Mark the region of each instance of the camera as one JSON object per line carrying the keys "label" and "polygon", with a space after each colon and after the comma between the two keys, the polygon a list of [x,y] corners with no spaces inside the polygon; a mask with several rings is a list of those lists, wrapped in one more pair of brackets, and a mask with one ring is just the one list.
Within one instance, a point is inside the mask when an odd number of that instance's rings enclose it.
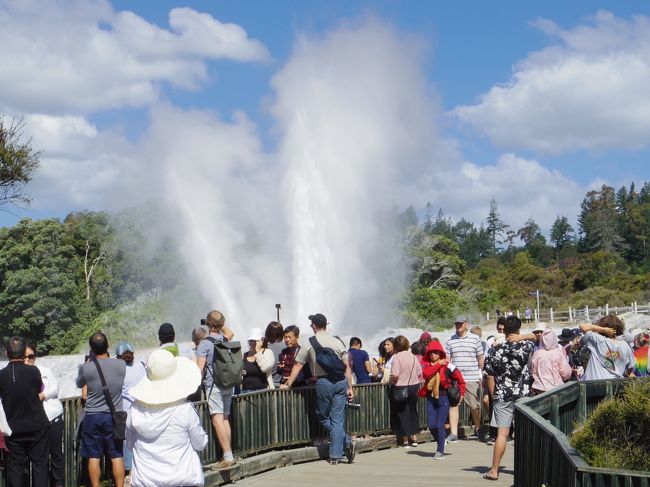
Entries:
{"label": "camera", "polygon": [[280,308],[281,310],[281,304],[275,304],[275,308],[279,310]]}
{"label": "camera", "polygon": [[200,325],[203,326],[207,326],[206,319],[204,318],[202,319],[200,319]]}

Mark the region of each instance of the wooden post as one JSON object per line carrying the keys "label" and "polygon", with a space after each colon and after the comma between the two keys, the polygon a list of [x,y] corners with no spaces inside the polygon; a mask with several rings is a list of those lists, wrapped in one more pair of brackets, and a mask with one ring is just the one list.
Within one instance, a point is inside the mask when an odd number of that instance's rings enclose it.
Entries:
{"label": "wooden post", "polygon": [[569,322],[571,322],[572,324],[573,320],[572,309],[569,305],[569,312],[568,310],[569,316]]}
{"label": "wooden post", "polygon": [[488,311],[486,314],[486,321],[488,321],[489,323],[490,318],[490,314]]}
{"label": "wooden post", "polygon": [[553,308],[551,308],[549,309],[550,313],[550,323],[554,323],[554,317]]}
{"label": "wooden post", "polygon": [[635,300],[634,305],[634,314],[638,314],[638,310],[637,303]]}
{"label": "wooden post", "polygon": [[552,425],[556,428],[561,431],[560,425],[559,406],[559,399],[557,395],[554,395],[550,397],[551,403],[549,419]]}
{"label": "wooden post", "polygon": [[589,307],[587,306],[585,306],[585,313],[586,321],[590,321],[589,311]]}
{"label": "wooden post", "polygon": [[535,322],[537,323],[539,319],[538,312],[536,308],[534,311]]}
{"label": "wooden post", "polygon": [[609,306],[607,303],[605,306],[605,315],[608,315],[609,313]]}
{"label": "wooden post", "polygon": [[583,382],[579,382],[579,392],[578,405],[577,403],[578,409],[578,423],[581,424],[586,420],[587,414],[587,384]]}

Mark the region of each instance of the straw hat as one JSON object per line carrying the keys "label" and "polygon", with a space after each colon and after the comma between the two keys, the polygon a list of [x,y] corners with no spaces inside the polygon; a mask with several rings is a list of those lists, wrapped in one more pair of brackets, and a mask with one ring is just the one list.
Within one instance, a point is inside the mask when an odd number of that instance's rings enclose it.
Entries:
{"label": "straw hat", "polygon": [[186,357],[174,357],[168,350],[160,349],[151,353],[147,362],[147,375],[140,380],[129,392],[135,399],[147,404],[163,404],[172,403],[185,398],[196,391],[201,381],[201,372],[195,363]]}

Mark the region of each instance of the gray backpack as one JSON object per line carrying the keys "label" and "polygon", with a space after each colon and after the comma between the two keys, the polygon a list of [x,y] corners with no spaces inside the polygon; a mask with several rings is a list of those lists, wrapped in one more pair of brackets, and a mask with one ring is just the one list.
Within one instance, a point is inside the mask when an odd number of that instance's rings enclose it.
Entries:
{"label": "gray backpack", "polygon": [[242,372],[243,368],[243,360],[240,342],[217,341],[214,337],[206,337],[206,339],[213,343],[214,348],[212,368],[213,378],[213,383],[222,388],[231,388],[240,385],[243,380]]}

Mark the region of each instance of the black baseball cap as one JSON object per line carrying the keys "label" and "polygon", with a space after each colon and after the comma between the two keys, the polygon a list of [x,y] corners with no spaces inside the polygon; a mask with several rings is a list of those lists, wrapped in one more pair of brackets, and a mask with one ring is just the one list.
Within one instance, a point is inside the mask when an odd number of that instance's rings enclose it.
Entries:
{"label": "black baseball cap", "polygon": [[327,325],[327,321],[326,317],[322,314],[318,313],[313,315],[309,315],[308,318],[311,322],[311,323],[319,328],[325,328]]}

